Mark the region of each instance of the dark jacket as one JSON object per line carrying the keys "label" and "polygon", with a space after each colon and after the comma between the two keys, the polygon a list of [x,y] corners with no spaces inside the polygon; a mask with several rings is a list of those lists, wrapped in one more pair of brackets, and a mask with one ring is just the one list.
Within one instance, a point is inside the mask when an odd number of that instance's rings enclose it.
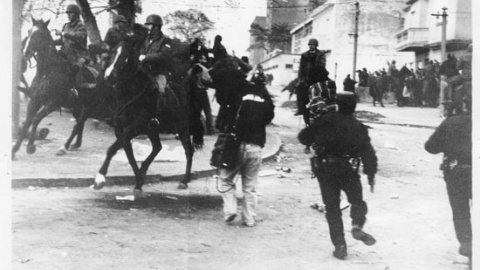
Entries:
{"label": "dark jacket", "polygon": [[209,53],[208,49],[203,45],[200,45],[200,46],[195,42],[189,45],[189,52],[190,56],[193,56],[192,65],[196,63],[199,63],[200,56],[204,56],[206,61],[208,62],[209,58],[208,52]]}
{"label": "dark jacket", "polygon": [[121,30],[117,28],[113,27],[107,31],[107,32],[104,39],[105,44],[107,44],[108,45],[110,50],[112,50],[123,40],[126,35],[127,32],[125,30]]}
{"label": "dark jacket", "polygon": [[238,117],[236,123],[236,134],[240,141],[246,143],[250,143],[258,145],[263,148],[266,141],[266,126],[271,122],[274,117],[274,105],[271,97],[267,90],[249,82],[244,89],[244,94],[242,103],[238,113]]}
{"label": "dark jacket", "polygon": [[425,144],[426,151],[433,154],[444,153],[446,157],[458,160],[461,164],[471,164],[472,154],[472,141],[471,137],[472,129],[472,119],[471,115],[456,115],[446,118],[431,136]]}
{"label": "dark jacket", "polygon": [[350,78],[345,78],[345,80],[343,82],[344,87],[344,91],[348,91],[354,93],[355,93],[355,84],[358,83],[354,80]]}
{"label": "dark jacket", "polygon": [[152,75],[156,75],[161,74],[166,75],[170,72],[172,63],[172,42],[170,38],[165,36],[161,31],[149,36],[145,41],[141,49],[140,54],[145,55],[145,59],[142,62],[142,66],[148,70]]}
{"label": "dark jacket", "polygon": [[302,81],[306,82],[309,85],[318,82],[322,82],[328,80],[328,72],[326,69],[326,62],[325,51],[321,51],[317,49],[313,52],[307,51],[301,55],[300,64],[298,75],[298,78]]}
{"label": "dark jacket", "polygon": [[342,157],[346,156],[355,157],[360,157],[364,165],[364,173],[372,177],[377,171],[377,158],[369,137],[367,127],[355,118],[352,114],[336,113],[329,113],[317,119],[311,126],[304,129],[299,133],[298,138],[301,143],[305,145],[311,145],[315,143],[316,152],[320,158],[328,156],[337,157]]}
{"label": "dark jacket", "polygon": [[63,25],[62,32],[62,38],[55,41],[55,45],[62,45],[61,50],[67,55],[69,60],[73,63],[74,61],[80,57],[84,57],[88,58],[87,43],[87,32],[85,27],[83,23],[79,20],[67,23]]}

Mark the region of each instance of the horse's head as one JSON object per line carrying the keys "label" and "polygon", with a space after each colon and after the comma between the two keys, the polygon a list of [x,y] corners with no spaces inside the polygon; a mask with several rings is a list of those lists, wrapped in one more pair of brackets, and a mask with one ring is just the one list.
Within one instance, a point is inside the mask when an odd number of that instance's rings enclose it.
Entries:
{"label": "horse's head", "polygon": [[26,40],[22,51],[25,57],[26,58],[30,58],[34,55],[39,52],[49,50],[47,49],[53,48],[53,40],[48,27],[50,20],[45,21],[41,20],[37,20],[32,17],[32,21],[33,25],[29,31],[29,35]]}
{"label": "horse's head", "polygon": [[124,71],[129,67],[138,65],[138,60],[135,53],[133,41],[128,35],[123,41],[119,43],[114,52],[112,56],[112,60],[109,66],[106,68],[104,76],[106,80],[107,79],[112,76],[117,76],[118,72]]}
{"label": "horse's head", "polygon": [[104,75],[106,79],[120,71],[129,72],[133,72],[138,66],[138,59],[140,48],[146,38],[148,33],[146,29],[142,26],[138,24],[134,24],[133,28],[117,46],[112,56],[112,60],[110,64],[106,69]]}

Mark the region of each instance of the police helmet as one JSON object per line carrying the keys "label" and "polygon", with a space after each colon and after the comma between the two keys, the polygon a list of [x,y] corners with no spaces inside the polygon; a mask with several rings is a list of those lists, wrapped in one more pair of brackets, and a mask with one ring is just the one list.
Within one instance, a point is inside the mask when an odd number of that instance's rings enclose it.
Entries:
{"label": "police helmet", "polygon": [[80,10],[79,6],[78,6],[74,4],[71,4],[67,6],[66,13],[71,13],[80,14]]}
{"label": "police helmet", "polygon": [[318,40],[314,38],[313,38],[309,40],[308,45],[312,45],[317,46],[319,45]]}
{"label": "police helmet", "polygon": [[350,92],[341,92],[336,94],[336,103],[338,104],[338,108],[339,112],[351,114],[355,111],[356,106],[357,102],[357,97],[354,93]]}
{"label": "police helmet", "polygon": [[155,14],[150,14],[146,19],[145,25],[147,25],[151,24],[161,26],[163,25],[163,21],[161,17],[159,15]]}
{"label": "police helmet", "polygon": [[114,15],[113,19],[113,23],[124,22],[124,23],[128,23],[126,19],[123,15]]}

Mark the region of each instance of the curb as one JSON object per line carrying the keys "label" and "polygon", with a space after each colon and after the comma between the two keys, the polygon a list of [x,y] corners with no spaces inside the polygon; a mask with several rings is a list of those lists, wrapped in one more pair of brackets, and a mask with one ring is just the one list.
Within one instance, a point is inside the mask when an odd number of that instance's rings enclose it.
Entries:
{"label": "curb", "polygon": [[[11,189],[19,189],[33,187],[44,187],[48,188],[57,187],[70,187],[74,188],[79,187],[88,187],[92,185],[94,181],[94,177],[82,177],[78,178],[44,178],[22,179],[16,179],[11,181]],[[178,182],[184,177],[184,174],[180,174],[164,176],[160,174],[147,174],[145,178],[145,184],[153,183],[166,182],[166,181],[171,182],[175,181]],[[132,175],[114,176],[108,176],[106,180],[106,186],[119,185],[129,185],[133,186],[135,183],[135,177],[132,171]],[[275,135],[267,131],[267,136],[269,140],[273,139],[272,150],[268,152],[263,152],[264,156],[262,159],[263,162],[270,160],[279,152],[282,144],[281,140],[278,135]],[[193,172],[191,180],[193,180],[208,177],[214,174],[217,169],[214,168]]]}
{"label": "curb", "polygon": [[380,121],[379,122],[375,121],[364,120],[360,119],[360,121],[364,123],[377,124],[386,125],[399,126],[416,128],[435,129],[438,127],[424,125],[410,124],[395,123],[391,123]]}

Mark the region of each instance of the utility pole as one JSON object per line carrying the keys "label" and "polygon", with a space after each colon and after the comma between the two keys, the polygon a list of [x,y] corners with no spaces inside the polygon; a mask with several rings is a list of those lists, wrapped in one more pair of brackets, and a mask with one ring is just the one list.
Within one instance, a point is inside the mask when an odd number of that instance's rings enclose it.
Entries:
{"label": "utility pole", "polygon": [[442,10],[444,11],[440,14],[438,11],[436,14],[430,14],[433,16],[437,17],[442,17],[442,25],[441,44],[441,60],[442,64],[445,60],[446,62],[446,33],[447,17],[448,15],[446,11],[447,9],[447,7],[443,7]]}
{"label": "utility pole", "polygon": [[356,70],[357,54],[358,36],[358,22],[360,11],[359,6],[359,2],[356,2],[355,4],[356,8],[355,17],[355,28],[353,36],[354,38],[354,45],[353,60],[353,64],[352,77],[354,81],[356,77]]}
{"label": "utility pole", "polygon": [[[441,63],[445,62],[447,57],[446,56],[446,33],[447,17],[448,15],[446,11],[448,9],[445,7],[442,8],[443,12],[444,13],[440,14],[438,11],[436,14],[430,14],[438,19],[441,16],[442,18],[442,24],[441,45]],[[446,88],[441,86],[446,84],[446,77],[442,75],[443,76],[440,76],[441,83],[440,84],[440,95],[439,95],[441,107],[440,105],[440,115],[442,116],[446,116],[447,114],[447,109],[444,104],[446,100],[445,94]]]}

